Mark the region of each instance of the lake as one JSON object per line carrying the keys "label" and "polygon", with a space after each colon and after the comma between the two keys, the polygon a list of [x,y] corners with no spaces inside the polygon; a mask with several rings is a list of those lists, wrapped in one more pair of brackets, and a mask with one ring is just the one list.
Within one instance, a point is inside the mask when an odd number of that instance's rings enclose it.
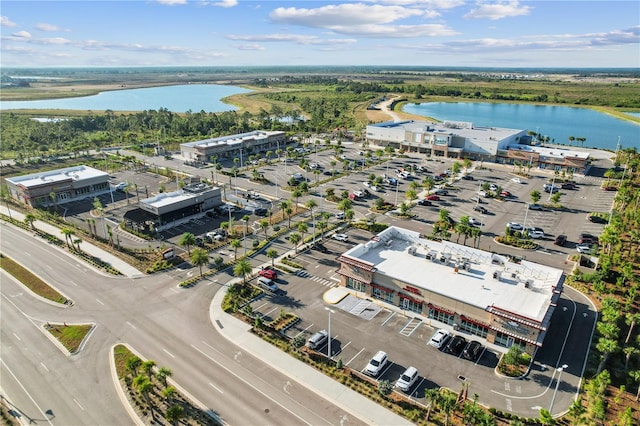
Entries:
{"label": "lake", "polygon": [[569,136],[586,138],[584,147],[598,148],[615,150],[619,139],[622,148],[629,147],[640,148],[640,125],[589,109],[572,107],[502,103],[447,102],[435,102],[431,103],[411,104],[404,105],[403,112],[441,120],[472,122],[477,126],[490,127],[499,127],[515,129],[526,129],[550,138],[550,143],[569,144]]}
{"label": "lake", "polygon": [[0,102],[0,110],[29,109],[55,109],[100,111],[104,110],[121,111],[136,111],[166,109],[173,112],[220,112],[238,109],[234,106],[221,102],[220,99],[232,95],[251,91],[240,87],[223,85],[192,84],[172,86],[107,91],[91,96],[71,98],[25,101],[8,101]]}

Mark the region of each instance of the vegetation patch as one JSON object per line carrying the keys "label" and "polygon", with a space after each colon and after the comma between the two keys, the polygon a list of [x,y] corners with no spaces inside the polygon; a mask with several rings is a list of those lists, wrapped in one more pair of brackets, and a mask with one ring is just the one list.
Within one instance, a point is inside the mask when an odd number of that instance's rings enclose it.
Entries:
{"label": "vegetation patch", "polygon": [[11,259],[0,253],[0,267],[13,276],[32,291],[42,297],[55,302],[63,304],[70,304],[72,301],[66,298],[34,274]]}
{"label": "vegetation patch", "polygon": [[62,324],[64,325],[56,324],[51,324],[47,323],[45,327],[57,340],[61,342],[66,349],[72,354],[74,354],[78,352],[82,343],[87,335],[94,326],[91,324],[72,325]]}

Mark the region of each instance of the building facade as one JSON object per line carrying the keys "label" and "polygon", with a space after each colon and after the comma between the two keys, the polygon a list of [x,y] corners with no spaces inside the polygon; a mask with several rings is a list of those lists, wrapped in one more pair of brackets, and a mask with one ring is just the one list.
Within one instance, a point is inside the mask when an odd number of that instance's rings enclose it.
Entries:
{"label": "building facade", "polygon": [[585,174],[588,166],[589,153],[558,148],[550,148],[534,145],[531,137],[526,130],[476,126],[472,123],[447,121],[441,123],[424,121],[406,120],[408,121],[386,122],[368,125],[366,129],[366,139],[369,144],[384,147],[389,146],[399,150],[421,153],[426,155],[496,162],[504,164],[519,164],[523,166]]}
{"label": "building facade", "polygon": [[562,270],[522,260],[519,264],[512,262],[506,257],[450,242],[437,242],[421,238],[419,233],[396,227],[389,227],[364,244],[357,245],[339,257],[341,285],[351,290],[422,316],[431,321],[448,325],[460,333],[483,338],[488,342],[506,348],[516,344],[531,354],[542,345],[550,324],[550,320],[562,291],[565,277]]}
{"label": "building facade", "polygon": [[11,197],[31,207],[42,207],[55,205],[100,195],[110,191],[108,173],[86,166],[82,165],[72,167],[8,178],[6,180]]}
{"label": "building facade", "polygon": [[285,132],[281,131],[253,131],[251,132],[208,139],[192,142],[184,143],[180,145],[182,157],[187,161],[191,161],[214,162],[212,157],[223,158],[240,158],[242,162],[246,161],[249,155],[269,151],[275,151],[278,149],[284,149],[287,141]]}

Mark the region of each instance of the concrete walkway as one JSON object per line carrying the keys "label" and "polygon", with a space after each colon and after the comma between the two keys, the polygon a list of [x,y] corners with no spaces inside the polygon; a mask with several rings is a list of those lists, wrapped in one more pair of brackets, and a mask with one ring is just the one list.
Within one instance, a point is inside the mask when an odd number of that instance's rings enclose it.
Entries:
{"label": "concrete walkway", "polygon": [[226,292],[227,286],[216,293],[210,306],[210,318],[212,323],[221,335],[245,351],[260,359],[273,368],[354,416],[369,425],[411,425],[412,423],[345,386],[305,363],[296,359],[280,350],[252,333],[250,325],[222,311],[221,304]]}
{"label": "concrete walkway", "polygon": [[[81,249],[88,254],[104,262],[109,264],[126,276],[131,277],[143,276],[144,274],[123,260],[112,254],[84,240],[81,244]],[[42,221],[36,220],[33,224],[36,228],[57,237],[63,239],[64,237],[59,228]],[[11,209],[10,216],[19,221],[24,221],[25,214]],[[9,212],[6,206],[0,206],[0,212],[8,216]],[[100,269],[96,268],[91,265],[86,265],[95,269],[102,274],[106,273]],[[67,251],[62,249],[66,254],[75,258],[80,259]]]}

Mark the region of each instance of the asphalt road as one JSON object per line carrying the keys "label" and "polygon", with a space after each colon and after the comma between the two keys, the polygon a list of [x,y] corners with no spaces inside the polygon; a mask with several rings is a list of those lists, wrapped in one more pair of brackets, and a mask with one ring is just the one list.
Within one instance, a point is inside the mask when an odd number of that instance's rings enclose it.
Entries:
{"label": "asphalt road", "polygon": [[[42,301],[9,280],[2,280],[2,378],[3,390],[28,418],[43,419],[48,410],[54,414],[47,419],[52,424],[123,424],[131,422],[116,395],[109,371],[108,351],[116,343],[123,342],[130,345],[145,358],[172,369],[175,381],[228,424],[337,424],[344,421],[345,412],[274,370],[260,360],[240,351],[214,331],[208,316],[209,304],[219,285],[202,285],[186,290],[176,288],[176,282],[168,275],[157,275],[135,279],[117,278],[103,276],[29,234],[2,224],[2,251],[45,279],[74,301],[74,307],[62,308]],[[47,321],[53,323],[95,322],[97,326],[79,355],[67,357],[45,335],[41,328]],[[358,420],[349,415],[349,424],[358,424]]]}

